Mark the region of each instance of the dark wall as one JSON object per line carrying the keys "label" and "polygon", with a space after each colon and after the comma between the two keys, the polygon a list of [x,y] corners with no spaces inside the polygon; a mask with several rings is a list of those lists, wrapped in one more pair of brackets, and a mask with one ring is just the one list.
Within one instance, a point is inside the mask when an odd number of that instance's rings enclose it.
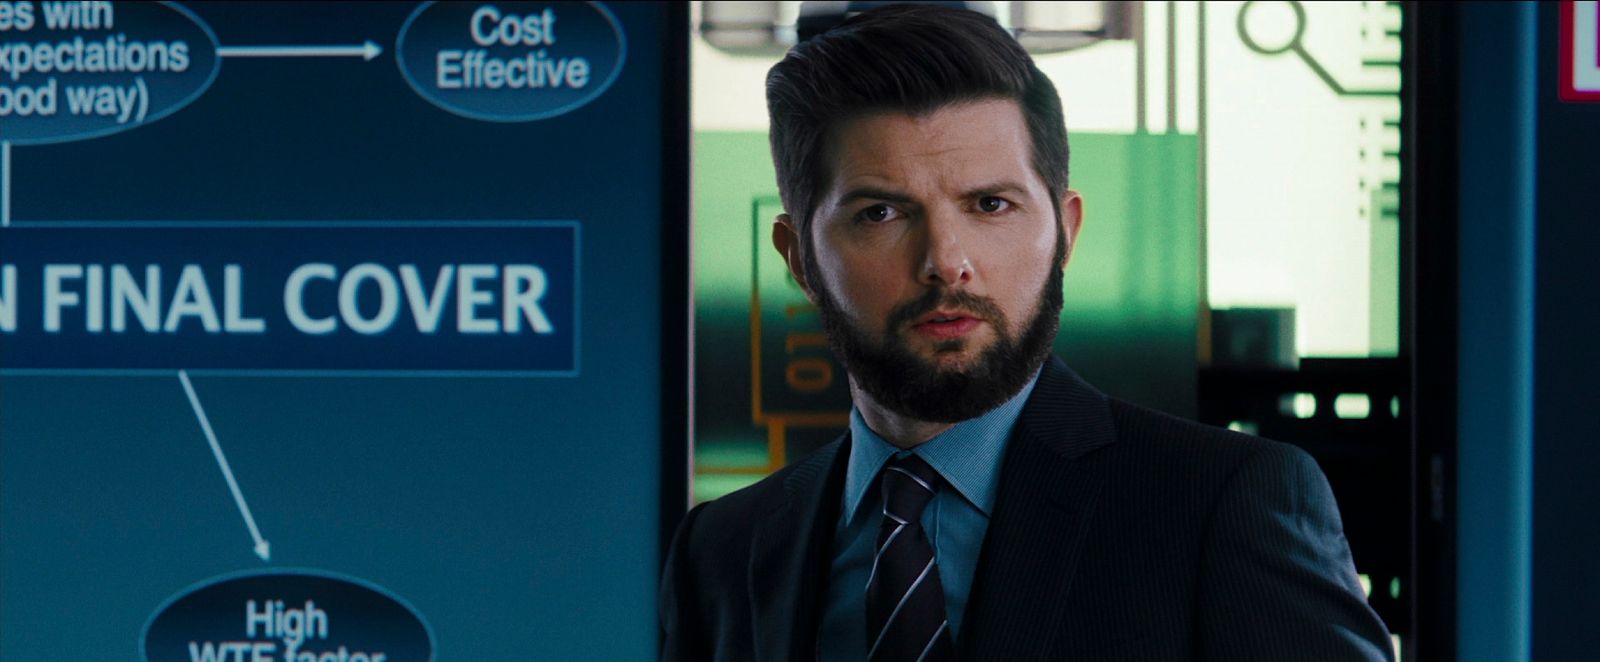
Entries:
{"label": "dark wall", "polygon": [[1541,3],[1539,21],[1539,58],[1537,148],[1535,375],[1534,382],[1532,660],[1584,660],[1600,649],[1600,628],[1595,628],[1594,615],[1600,612],[1600,453],[1600,298],[1595,291],[1600,278],[1595,257],[1600,248],[1600,103],[1563,103],[1557,98],[1558,3]]}

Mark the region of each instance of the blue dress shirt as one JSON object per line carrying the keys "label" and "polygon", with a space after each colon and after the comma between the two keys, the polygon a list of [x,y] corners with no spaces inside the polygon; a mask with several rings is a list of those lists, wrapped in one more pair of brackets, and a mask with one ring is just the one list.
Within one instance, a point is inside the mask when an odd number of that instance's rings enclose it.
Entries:
{"label": "blue dress shirt", "polygon": [[1015,423],[1037,380],[1037,375],[1013,398],[981,416],[961,422],[909,451],[899,450],[870,429],[854,408],[850,416],[851,446],[840,513],[832,550],[830,581],[824,600],[818,647],[819,659],[832,661],[863,660],[866,654],[865,593],[881,520],[879,472],[891,457],[915,454],[928,462],[946,482],[924,511],[920,522],[930,537],[945,598],[950,630],[959,640],[961,623],[996,494],[1001,461]]}

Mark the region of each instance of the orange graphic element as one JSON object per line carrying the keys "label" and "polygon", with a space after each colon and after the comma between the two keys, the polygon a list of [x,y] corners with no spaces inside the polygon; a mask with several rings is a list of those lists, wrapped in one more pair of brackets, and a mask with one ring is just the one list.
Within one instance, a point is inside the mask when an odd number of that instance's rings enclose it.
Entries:
{"label": "orange graphic element", "polygon": [[[761,349],[762,325],[762,305],[759,274],[760,254],[753,245],[750,311],[751,419],[753,424],[767,427],[767,466],[758,467],[706,468],[702,472],[725,474],[767,474],[783,467],[787,461],[787,432],[790,427],[825,427],[842,428],[848,424],[848,411],[767,411],[763,404],[762,375],[763,358]],[[808,394],[819,393],[830,387],[838,375],[831,360],[819,357],[795,357],[785,367],[785,384],[796,392]],[[827,348],[826,336],[820,332],[792,332],[786,336],[784,343],[786,354],[792,354],[803,348]],[[785,317],[791,319],[801,314],[815,312],[815,307],[809,304],[784,306]],[[756,200],[752,210],[758,228],[760,200]]]}

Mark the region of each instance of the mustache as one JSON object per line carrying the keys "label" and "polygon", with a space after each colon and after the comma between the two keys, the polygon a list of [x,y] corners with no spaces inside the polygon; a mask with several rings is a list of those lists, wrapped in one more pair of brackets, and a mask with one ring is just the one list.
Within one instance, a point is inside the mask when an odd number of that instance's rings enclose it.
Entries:
{"label": "mustache", "polygon": [[885,331],[890,333],[921,316],[942,308],[957,308],[972,312],[984,318],[1002,329],[1006,328],[1004,315],[993,300],[961,290],[949,290],[942,287],[928,290],[917,298],[897,306],[891,311]]}

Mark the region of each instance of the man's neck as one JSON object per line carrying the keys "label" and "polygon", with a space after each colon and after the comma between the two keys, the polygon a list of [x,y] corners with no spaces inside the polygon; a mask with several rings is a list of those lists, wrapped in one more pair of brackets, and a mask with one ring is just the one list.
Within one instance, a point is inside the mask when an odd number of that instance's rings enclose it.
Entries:
{"label": "man's neck", "polygon": [[868,427],[889,443],[900,449],[908,450],[921,444],[954,426],[953,423],[926,421],[905,416],[884,407],[857,386],[852,379],[850,384],[853,402]]}

